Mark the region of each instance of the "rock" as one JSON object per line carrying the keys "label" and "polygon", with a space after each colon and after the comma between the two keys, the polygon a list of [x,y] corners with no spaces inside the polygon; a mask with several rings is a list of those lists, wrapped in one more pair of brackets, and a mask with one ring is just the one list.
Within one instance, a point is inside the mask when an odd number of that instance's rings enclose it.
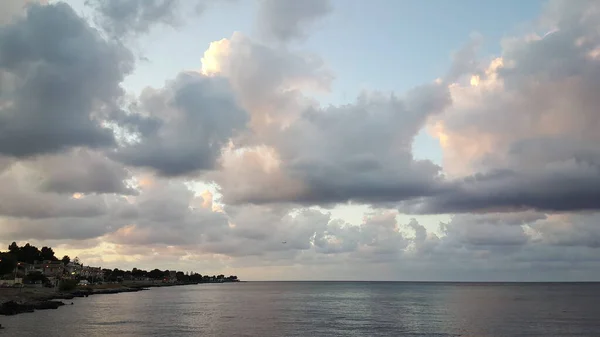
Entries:
{"label": "rock", "polygon": [[10,301],[3,303],[0,307],[0,315],[15,315],[20,313],[29,312],[33,312],[34,310],[33,305],[29,304],[21,304],[14,301]]}
{"label": "rock", "polygon": [[64,305],[64,303],[60,301],[42,301],[34,304],[34,309],[41,310],[53,309],[57,309],[59,307]]}
{"label": "rock", "polygon": [[0,307],[0,315],[15,315],[21,313],[32,312],[36,309],[39,310],[56,309],[65,304],[60,301],[42,301],[31,303],[25,303],[21,304],[14,301],[4,302]]}

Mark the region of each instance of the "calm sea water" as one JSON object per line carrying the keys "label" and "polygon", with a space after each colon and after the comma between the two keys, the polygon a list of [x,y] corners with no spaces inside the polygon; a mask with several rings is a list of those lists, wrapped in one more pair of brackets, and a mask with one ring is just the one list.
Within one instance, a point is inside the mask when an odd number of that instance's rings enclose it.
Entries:
{"label": "calm sea water", "polygon": [[600,336],[600,284],[483,284],[417,283],[338,282],[250,282],[235,284],[213,284],[153,289],[145,292],[95,296],[73,300],[74,304],[57,309],[7,317],[0,316],[0,321],[6,328],[0,331],[1,336],[219,336],[227,337],[244,336],[445,336],[495,337],[500,336]]}

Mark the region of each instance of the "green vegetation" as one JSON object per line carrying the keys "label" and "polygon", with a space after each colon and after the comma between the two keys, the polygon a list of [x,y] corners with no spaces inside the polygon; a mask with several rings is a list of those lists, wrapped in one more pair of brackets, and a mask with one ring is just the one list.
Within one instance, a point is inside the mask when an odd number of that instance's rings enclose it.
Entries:
{"label": "green vegetation", "polygon": [[49,279],[42,273],[38,271],[34,271],[36,272],[31,272],[27,274],[23,280],[24,283],[31,284],[39,282],[45,284],[49,282]]}
{"label": "green vegetation", "polygon": [[0,275],[4,275],[10,273],[14,270],[17,265],[17,261],[15,257],[11,254],[7,252],[3,252],[1,253],[0,254]]}
{"label": "green vegetation", "polygon": [[66,255],[61,259],[61,260],[65,266],[69,264],[70,262],[70,257]]}
{"label": "green vegetation", "polygon": [[46,260],[53,261],[58,261],[52,248],[48,247],[43,247],[40,249],[27,243],[23,247],[19,247],[14,241],[8,248],[8,252],[2,254],[8,254],[12,256],[16,261],[25,263],[32,264],[36,261],[42,261]]}
{"label": "green vegetation", "polygon": [[145,280],[163,280],[175,281],[181,283],[214,283],[235,282],[239,281],[237,276],[233,275],[226,277],[223,274],[215,276],[202,275],[198,273],[190,272],[185,273],[180,271],[175,272],[175,271],[155,269],[148,271],[142,270],[134,267],[131,271],[127,271],[118,269],[103,269],[104,280],[110,282]]}
{"label": "green vegetation", "polygon": [[79,281],[75,279],[64,279],[60,281],[59,286],[59,290],[62,291],[70,291],[75,289],[76,288]]}

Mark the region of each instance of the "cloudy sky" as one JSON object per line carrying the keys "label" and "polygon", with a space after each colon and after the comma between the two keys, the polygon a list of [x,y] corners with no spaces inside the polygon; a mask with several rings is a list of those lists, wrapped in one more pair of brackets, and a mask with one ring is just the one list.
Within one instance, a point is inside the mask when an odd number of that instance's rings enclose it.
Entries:
{"label": "cloudy sky", "polygon": [[600,44],[600,3],[592,0],[500,1],[493,4],[479,1],[359,0],[98,0],[40,1],[4,0],[0,4],[0,244],[5,247],[12,241],[53,246],[59,255],[78,256],[86,264],[112,268],[156,268],[237,275],[246,280],[480,280],[523,281],[600,280],[600,147]]}

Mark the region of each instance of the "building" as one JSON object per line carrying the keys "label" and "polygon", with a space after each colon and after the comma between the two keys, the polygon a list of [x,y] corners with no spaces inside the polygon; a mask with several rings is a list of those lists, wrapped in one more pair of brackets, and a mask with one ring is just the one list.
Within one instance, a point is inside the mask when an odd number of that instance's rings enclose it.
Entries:
{"label": "building", "polygon": [[44,276],[49,277],[59,277],[64,274],[65,268],[64,264],[60,261],[47,261],[37,262],[37,261],[29,268],[29,272],[41,272]]}
{"label": "building", "polygon": [[66,270],[67,274],[72,275],[77,275],[81,273],[82,268],[83,268],[81,264],[77,264],[72,262],[69,262],[66,266]]}
{"label": "building", "polygon": [[80,273],[81,277],[94,280],[102,280],[104,276],[104,274],[101,267],[97,267],[83,266]]}

